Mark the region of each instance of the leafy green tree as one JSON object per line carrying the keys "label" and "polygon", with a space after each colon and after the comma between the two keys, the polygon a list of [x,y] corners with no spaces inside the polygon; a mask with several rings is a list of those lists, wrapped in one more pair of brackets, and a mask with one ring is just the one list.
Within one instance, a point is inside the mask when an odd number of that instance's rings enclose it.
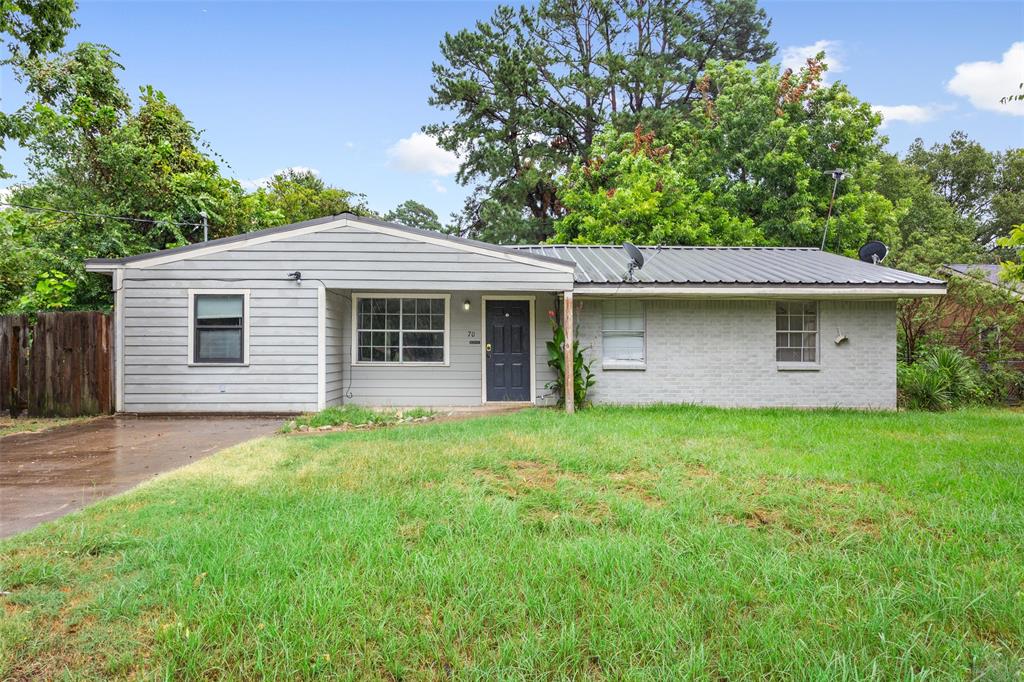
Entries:
{"label": "leafy green tree", "polygon": [[697,89],[705,96],[702,104],[665,136],[675,149],[686,150],[687,173],[698,181],[700,189],[711,193],[733,215],[748,219],[759,228],[769,244],[793,246],[820,246],[834,180],[826,171],[841,168],[849,175],[839,184],[826,249],[849,253],[869,238],[891,239],[896,229],[898,214],[891,202],[878,192],[882,139],[877,132],[881,118],[868,105],[854,97],[842,82],[824,86],[821,77],[826,67],[820,54],[798,72],[779,72],[779,67],[765,64],[752,68],[737,62],[711,64]]}
{"label": "leafy green tree", "polygon": [[576,164],[561,182],[560,197],[568,213],[558,221],[554,241],[584,243],[620,243],[626,240],[643,244],[703,245],[716,244],[754,244],[763,242],[762,236],[749,219],[732,215],[718,203],[712,193],[700,189],[696,180],[686,173],[685,162],[668,146],[655,147],[653,133],[643,133],[639,124],[633,133],[619,134],[610,128],[596,138],[590,162]]}
{"label": "leafy green tree", "polygon": [[[232,234],[242,226],[229,224],[243,214],[239,207],[244,195],[238,183],[223,178],[191,123],[162,93],[150,87],[142,88],[137,107],[117,80],[117,54],[105,46],[85,43],[54,57],[15,56],[11,61],[17,78],[25,87],[29,101],[10,116],[14,136],[27,152],[28,183],[14,189],[11,202],[30,206],[56,207],[76,214],[5,212],[0,221],[6,223],[17,247],[32,252],[32,258],[47,270],[64,273],[77,282],[73,305],[97,305],[107,302],[109,283],[98,277],[87,277],[82,270],[83,259],[94,256],[121,256],[181,244],[201,238],[198,228],[178,223],[199,223],[199,212],[206,211],[222,233]],[[125,216],[124,221],[83,214]],[[16,292],[10,292],[12,298],[0,304],[9,308]],[[22,285],[35,287],[35,280]]]}
{"label": "leafy green tree", "polygon": [[[62,49],[67,32],[75,26],[73,15],[76,6],[74,0],[1,0],[0,5],[0,45],[5,45],[11,58],[15,59],[25,54],[30,57]],[[17,122],[4,113],[0,111],[0,153],[5,150],[5,139],[14,136]],[[9,177],[0,162],[0,178]],[[0,66],[8,64],[9,60],[0,60]]]}
{"label": "leafy green tree", "polygon": [[348,212],[360,215],[369,213],[365,203],[365,195],[330,186],[313,171],[289,169],[274,175],[265,188],[260,188],[245,200],[254,216],[254,225],[263,226],[286,224]]}
{"label": "leafy green tree", "polygon": [[976,227],[973,221],[960,215],[944,197],[938,194],[923,171],[902,161],[896,155],[886,154],[882,157],[879,174],[878,191],[896,207],[898,215],[897,231],[889,245],[891,249],[886,265],[930,275],[939,265],[957,262],[976,262],[981,256],[980,246],[975,238]]}
{"label": "leafy green tree", "polygon": [[444,227],[440,221],[437,213],[425,205],[413,200],[406,200],[384,216],[385,220],[397,222],[410,227],[438,231],[443,231]]}
{"label": "leafy green tree", "polygon": [[6,43],[11,53],[16,53],[24,49],[30,57],[62,49],[67,32],[76,25],[73,16],[76,4],[73,0],[4,0],[0,5],[0,43]]}
{"label": "leafy green tree", "polygon": [[461,233],[496,241],[536,241],[552,234],[553,221],[562,214],[555,179],[577,160],[587,163],[595,136],[609,122],[626,131],[640,123],[661,128],[699,97],[697,86],[707,64],[716,59],[763,62],[774,54],[775,46],[767,40],[769,21],[754,0],[543,0],[535,6],[516,9],[500,5],[489,20],[445,37],[441,44],[442,61],[433,65],[434,79],[430,104],[453,113],[453,120],[424,127],[442,147],[460,155],[459,182],[474,185],[458,227]]}
{"label": "leafy green tree", "polygon": [[1012,282],[1024,282],[1024,225],[1017,225],[1011,231],[1009,236],[1000,240],[1000,245],[1009,248],[1016,249],[1017,255],[1016,262],[1009,260],[1003,262],[1002,269],[1002,275],[1005,280]]}
{"label": "leafy green tree", "polygon": [[991,214],[985,236],[1006,236],[1024,217],[1024,148],[1012,148],[996,155],[997,163],[997,173],[994,193],[991,200]]}
{"label": "leafy green tree", "polygon": [[877,130],[880,120],[867,104],[855,99],[841,83],[823,87],[821,60],[813,60],[799,73],[782,73],[773,65],[748,66],[737,62],[711,62],[697,88],[705,99],[656,143],[647,136],[602,140],[589,162],[582,162],[570,172],[563,188],[563,204],[570,212],[558,222],[558,240],[617,241],[625,235],[645,243],[819,245],[834,181],[825,171],[841,167],[851,174],[839,187],[827,247],[849,254],[869,238],[893,239],[902,212],[878,190],[884,156]]}
{"label": "leafy green tree", "polygon": [[975,141],[971,140],[963,131],[954,131],[948,142],[934,144],[927,149],[919,138],[912,144],[905,157],[905,161],[925,173],[932,185],[961,216],[979,223],[988,215],[997,179],[997,161],[994,154]]}

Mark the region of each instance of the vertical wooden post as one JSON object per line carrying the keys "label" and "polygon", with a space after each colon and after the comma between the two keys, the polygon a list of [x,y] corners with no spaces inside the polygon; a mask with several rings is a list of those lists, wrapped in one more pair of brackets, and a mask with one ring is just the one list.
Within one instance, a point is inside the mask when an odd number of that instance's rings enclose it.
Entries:
{"label": "vertical wooden post", "polygon": [[564,400],[566,413],[572,414],[575,410],[574,399],[574,355],[573,351],[574,341],[573,294],[570,290],[564,293],[563,306],[564,354],[565,375],[564,379],[565,391]]}

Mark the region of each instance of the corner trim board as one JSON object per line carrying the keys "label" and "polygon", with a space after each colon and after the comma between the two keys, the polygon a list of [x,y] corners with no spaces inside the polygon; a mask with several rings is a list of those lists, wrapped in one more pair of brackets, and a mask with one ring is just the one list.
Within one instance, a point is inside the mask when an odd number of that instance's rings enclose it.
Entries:
{"label": "corner trim board", "polygon": [[318,365],[317,384],[317,407],[318,411],[326,408],[326,290],[325,286],[318,286],[317,291],[318,319],[317,332],[317,361]]}

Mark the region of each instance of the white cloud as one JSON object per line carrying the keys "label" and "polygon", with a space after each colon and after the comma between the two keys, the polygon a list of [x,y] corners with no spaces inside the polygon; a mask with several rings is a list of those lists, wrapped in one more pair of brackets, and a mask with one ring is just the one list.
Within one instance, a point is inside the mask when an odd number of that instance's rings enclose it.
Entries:
{"label": "white cloud", "polygon": [[842,60],[842,46],[839,41],[827,40],[819,40],[810,45],[800,46],[790,46],[782,49],[781,64],[784,70],[791,69],[795,72],[806,66],[807,60],[814,57],[820,52],[825,52],[825,61],[828,66],[827,74],[839,73],[845,70],[845,66]]}
{"label": "white cloud", "polygon": [[1024,102],[1020,101],[1001,103],[1000,99],[1019,92],[1019,85],[1024,79],[1024,42],[1014,42],[1003,55],[1001,62],[985,61],[963,63],[956,67],[954,76],[947,84],[948,91],[956,95],[967,97],[975,108],[1024,117]]}
{"label": "white cloud", "polygon": [[427,173],[439,176],[448,176],[457,172],[459,165],[458,159],[455,154],[440,148],[432,137],[422,132],[415,132],[408,137],[401,139],[387,150],[392,165],[401,170],[413,173]]}
{"label": "white cloud", "polygon": [[933,120],[942,112],[949,110],[953,107],[946,105],[928,104],[930,105],[874,105],[874,110],[883,116],[882,128],[892,123],[898,122],[913,123],[925,123]]}
{"label": "white cloud", "polygon": [[436,192],[441,193],[447,193],[447,187],[438,179],[435,178],[431,180],[432,186]]}
{"label": "white cloud", "polygon": [[289,171],[296,173],[310,173],[314,175],[321,175],[318,169],[301,166],[293,166],[285,168],[278,169],[269,175],[263,177],[252,179],[244,179],[238,180],[245,191],[254,191],[259,188],[268,186],[272,178],[277,175]]}

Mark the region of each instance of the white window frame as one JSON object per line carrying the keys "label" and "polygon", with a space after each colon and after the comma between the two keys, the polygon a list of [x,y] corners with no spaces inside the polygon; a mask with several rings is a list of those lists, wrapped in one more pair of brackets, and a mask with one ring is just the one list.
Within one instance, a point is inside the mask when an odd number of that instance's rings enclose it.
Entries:
{"label": "white window frame", "polygon": [[[215,367],[228,366],[235,367],[248,366],[250,361],[250,289],[233,289],[227,288],[203,289],[188,289],[188,310],[187,361],[189,367]],[[241,362],[195,362],[195,299],[197,295],[241,295],[243,299],[243,358]]]}
{"label": "white window frame", "polygon": [[605,356],[605,337],[607,333],[613,333],[621,332],[624,330],[606,330],[604,322],[605,314],[605,306],[610,303],[614,304],[621,302],[614,299],[607,299],[602,301],[601,314],[601,332],[602,346],[601,350],[602,368],[608,370],[645,370],[647,365],[647,302],[641,299],[632,299],[641,306],[642,327],[640,331],[642,335],[642,352],[643,356],[641,360],[622,360],[610,359]]}
{"label": "white window frame", "polygon": [[[772,304],[774,351],[777,369],[781,371],[818,371],[821,366],[821,318],[819,300],[774,300]],[[814,310],[815,328],[814,332],[815,344],[815,361],[781,361],[777,360],[779,347],[776,334],[783,333],[795,333],[789,330],[781,331],[778,327],[778,316],[776,308],[779,303],[796,303],[812,305]],[[810,333],[802,330],[796,333]]]}
{"label": "white window frame", "polygon": [[[352,297],[351,312],[351,365],[369,367],[427,367],[450,366],[450,335],[451,318],[450,309],[451,293],[353,293]],[[359,300],[373,298],[443,299],[444,305],[443,352],[443,362],[428,361],[405,361],[401,359],[401,346],[400,344],[399,360],[378,362],[368,361],[359,361],[358,356],[358,319],[357,315]]]}

